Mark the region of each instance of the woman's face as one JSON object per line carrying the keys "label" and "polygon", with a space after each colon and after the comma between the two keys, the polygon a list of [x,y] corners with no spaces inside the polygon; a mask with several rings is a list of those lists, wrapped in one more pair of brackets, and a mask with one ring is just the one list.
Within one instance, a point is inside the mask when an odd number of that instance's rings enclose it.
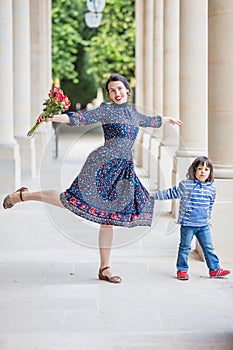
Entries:
{"label": "woman's face", "polygon": [[208,178],[210,174],[210,168],[208,167],[207,166],[205,162],[203,165],[200,163],[197,168],[196,171],[195,176],[197,180],[201,182],[205,182]]}
{"label": "woman's face", "polygon": [[128,95],[129,91],[121,81],[111,81],[110,83],[109,81],[108,88],[109,96],[112,101],[118,104],[121,104],[127,102],[128,98]]}

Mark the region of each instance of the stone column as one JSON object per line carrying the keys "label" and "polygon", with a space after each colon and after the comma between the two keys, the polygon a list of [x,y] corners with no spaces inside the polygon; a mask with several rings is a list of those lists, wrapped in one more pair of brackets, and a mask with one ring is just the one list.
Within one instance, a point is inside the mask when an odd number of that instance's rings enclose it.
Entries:
{"label": "stone column", "polygon": [[[136,0],[135,4],[136,26],[136,79],[135,96],[136,94],[135,101],[136,107],[140,110],[144,105],[144,43],[145,39],[144,34],[144,3],[140,0]],[[134,148],[134,155],[136,163],[140,168],[142,165],[142,139],[143,133],[140,128]]]}
{"label": "stone column", "polygon": [[[154,54],[153,50],[154,38],[154,0],[145,0],[144,3],[144,39],[145,46],[144,47],[144,70],[143,74],[144,80],[144,108],[143,112],[147,115],[154,115],[153,106],[154,80],[153,72],[154,70]],[[151,156],[150,151],[151,133],[146,132],[149,130],[144,130],[142,138],[142,166],[144,174],[146,177],[150,176],[150,164]]]}
{"label": "stone column", "polygon": [[41,73],[42,91],[42,95],[46,94],[47,99],[47,94],[52,85],[52,51],[51,53],[52,45],[52,15],[51,10],[52,4],[52,0],[41,0],[40,3],[40,12],[41,14],[40,19],[41,37],[40,41],[41,51],[42,57],[41,55],[40,68]]}
{"label": "stone column", "polygon": [[[163,115],[163,69],[164,49],[163,45],[164,35],[163,31],[164,11],[164,0],[159,1],[154,1],[154,9],[152,9],[154,13],[153,26],[154,35],[153,36],[154,40],[153,45],[153,70],[151,74],[153,74],[153,113]],[[151,130],[153,137],[151,138],[150,147],[150,153],[149,182],[151,191],[159,189],[159,170],[160,144],[162,137],[163,131],[163,127],[160,128]]]}
{"label": "stone column", "polygon": [[233,141],[232,137],[233,127],[233,37],[233,2],[226,0],[219,1],[211,0],[209,2],[209,125],[209,136],[208,141],[209,151],[209,155],[214,164],[215,183],[217,191],[217,199],[214,208],[214,213],[212,223],[213,237],[216,244],[216,249],[220,254],[222,258],[232,257],[233,244],[232,225],[233,199]]}
{"label": "stone column", "polygon": [[153,74],[154,70],[154,54],[153,50],[154,42],[154,0],[144,0],[144,44],[145,42],[144,49],[144,69],[143,73],[144,83],[144,103],[143,105],[152,115],[153,111],[153,98],[154,78]]}
{"label": "stone column", "polygon": [[[179,0],[165,0],[164,3],[164,70],[163,83],[164,87],[163,112],[165,116],[172,116],[179,119]],[[160,146],[159,177],[159,189],[168,188],[172,186],[172,174],[174,166],[174,156],[179,144],[179,128],[166,124],[163,127],[163,135],[162,142]],[[171,211],[171,201],[165,201],[164,206],[165,210]]]}
{"label": "stone column", "polygon": [[[31,117],[31,123],[34,123],[37,117],[42,111],[43,107],[43,103],[48,96],[48,92],[51,86],[51,0],[42,0],[38,2],[37,0],[30,0],[30,17],[32,18],[30,31],[31,39]],[[52,135],[50,125],[42,125],[40,128],[35,138],[36,148],[36,167],[39,167],[43,151]]]}
{"label": "stone column", "polygon": [[[153,56],[154,56],[153,63],[154,68],[153,71],[154,79],[153,102],[154,100],[153,107],[154,111],[159,114],[163,115],[163,72],[164,66],[163,68],[164,58],[164,33],[163,31],[164,27],[163,22],[164,24],[164,0],[155,1],[154,10],[154,40],[153,47],[154,51]],[[162,136],[162,131],[159,135]]]}
{"label": "stone column", "polygon": [[135,3],[136,37],[135,49],[136,51],[135,56],[136,54],[136,87],[135,91],[136,95],[136,105],[140,106],[144,106],[144,43],[145,39],[144,34],[144,4],[145,3],[140,0],[136,0]]}
{"label": "stone column", "polygon": [[198,156],[207,154],[207,106],[208,104],[207,97],[207,18],[208,2],[201,0],[180,0],[180,91],[180,117],[184,124],[180,129],[180,142],[179,149],[176,153],[176,164],[177,162],[175,181],[176,183],[185,177],[188,167],[193,159]]}
{"label": "stone column", "polygon": [[32,125],[31,118],[30,75],[30,25],[29,0],[13,0],[14,38],[14,115],[14,133],[20,147],[21,165],[21,173],[23,177],[30,177],[35,175],[35,146],[34,139],[29,139],[26,135]]}
{"label": "stone column", "polygon": [[0,40],[0,98],[2,109],[1,107],[0,122],[0,162],[1,174],[0,191],[9,191],[16,188],[20,185],[20,163],[19,146],[14,138],[13,115],[13,23],[12,0],[5,0],[0,2],[0,33],[2,33]]}

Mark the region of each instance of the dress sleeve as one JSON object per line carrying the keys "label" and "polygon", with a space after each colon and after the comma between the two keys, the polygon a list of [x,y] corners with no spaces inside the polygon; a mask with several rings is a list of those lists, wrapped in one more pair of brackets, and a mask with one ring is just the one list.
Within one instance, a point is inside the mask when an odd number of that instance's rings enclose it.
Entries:
{"label": "dress sleeve", "polygon": [[167,189],[155,192],[154,194],[153,192],[153,198],[156,200],[168,200],[181,198],[183,196],[185,188],[182,182],[180,182],[178,186],[175,186],[172,188]]}
{"label": "dress sleeve", "polygon": [[139,126],[144,127],[150,127],[157,128],[161,127],[162,123],[162,117],[160,115],[152,116],[147,116],[138,112],[139,120]]}
{"label": "dress sleeve", "polygon": [[70,119],[70,123],[67,123],[67,125],[72,126],[83,126],[92,124],[100,122],[100,119],[102,115],[101,110],[102,112],[102,104],[101,106],[94,109],[88,111],[84,110],[75,112],[67,112],[67,116],[68,115]]}

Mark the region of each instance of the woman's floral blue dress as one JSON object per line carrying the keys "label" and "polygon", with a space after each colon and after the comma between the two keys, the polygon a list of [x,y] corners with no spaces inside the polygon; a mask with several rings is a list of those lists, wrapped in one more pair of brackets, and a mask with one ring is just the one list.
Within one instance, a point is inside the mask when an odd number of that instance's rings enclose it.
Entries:
{"label": "woman's floral blue dress", "polygon": [[132,148],[140,127],[138,126],[159,128],[163,122],[161,116],[146,116],[138,112],[134,105],[130,105],[126,103],[120,104],[110,103],[112,104],[102,103],[100,107],[89,111],[68,112],[71,126],[79,126],[88,125],[94,123],[101,123],[104,133],[105,141],[104,145],[92,152],[88,157],[81,171],[68,189],[60,194],[60,198],[64,206],[76,214],[88,220],[101,224],[130,227],[139,226],[151,226],[153,211],[154,199],[149,197],[149,193],[141,183],[135,173],[132,155]]}

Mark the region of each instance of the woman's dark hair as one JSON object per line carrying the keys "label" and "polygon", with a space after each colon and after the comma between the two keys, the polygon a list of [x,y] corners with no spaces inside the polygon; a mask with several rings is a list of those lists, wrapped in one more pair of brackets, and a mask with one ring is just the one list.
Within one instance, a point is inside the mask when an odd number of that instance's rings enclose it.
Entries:
{"label": "woman's dark hair", "polygon": [[194,180],[197,178],[195,177],[196,171],[199,165],[203,165],[202,166],[206,164],[206,166],[210,169],[210,173],[208,179],[207,177],[206,182],[214,182],[213,169],[213,165],[210,159],[204,156],[200,156],[202,157],[197,157],[192,163],[188,169],[188,171],[186,177],[189,179]]}
{"label": "woman's dark hair", "polygon": [[122,76],[122,75],[115,73],[111,75],[108,79],[106,83],[105,88],[108,95],[109,93],[108,84],[113,81],[121,81],[129,91],[130,93],[130,86],[128,82],[125,77]]}

